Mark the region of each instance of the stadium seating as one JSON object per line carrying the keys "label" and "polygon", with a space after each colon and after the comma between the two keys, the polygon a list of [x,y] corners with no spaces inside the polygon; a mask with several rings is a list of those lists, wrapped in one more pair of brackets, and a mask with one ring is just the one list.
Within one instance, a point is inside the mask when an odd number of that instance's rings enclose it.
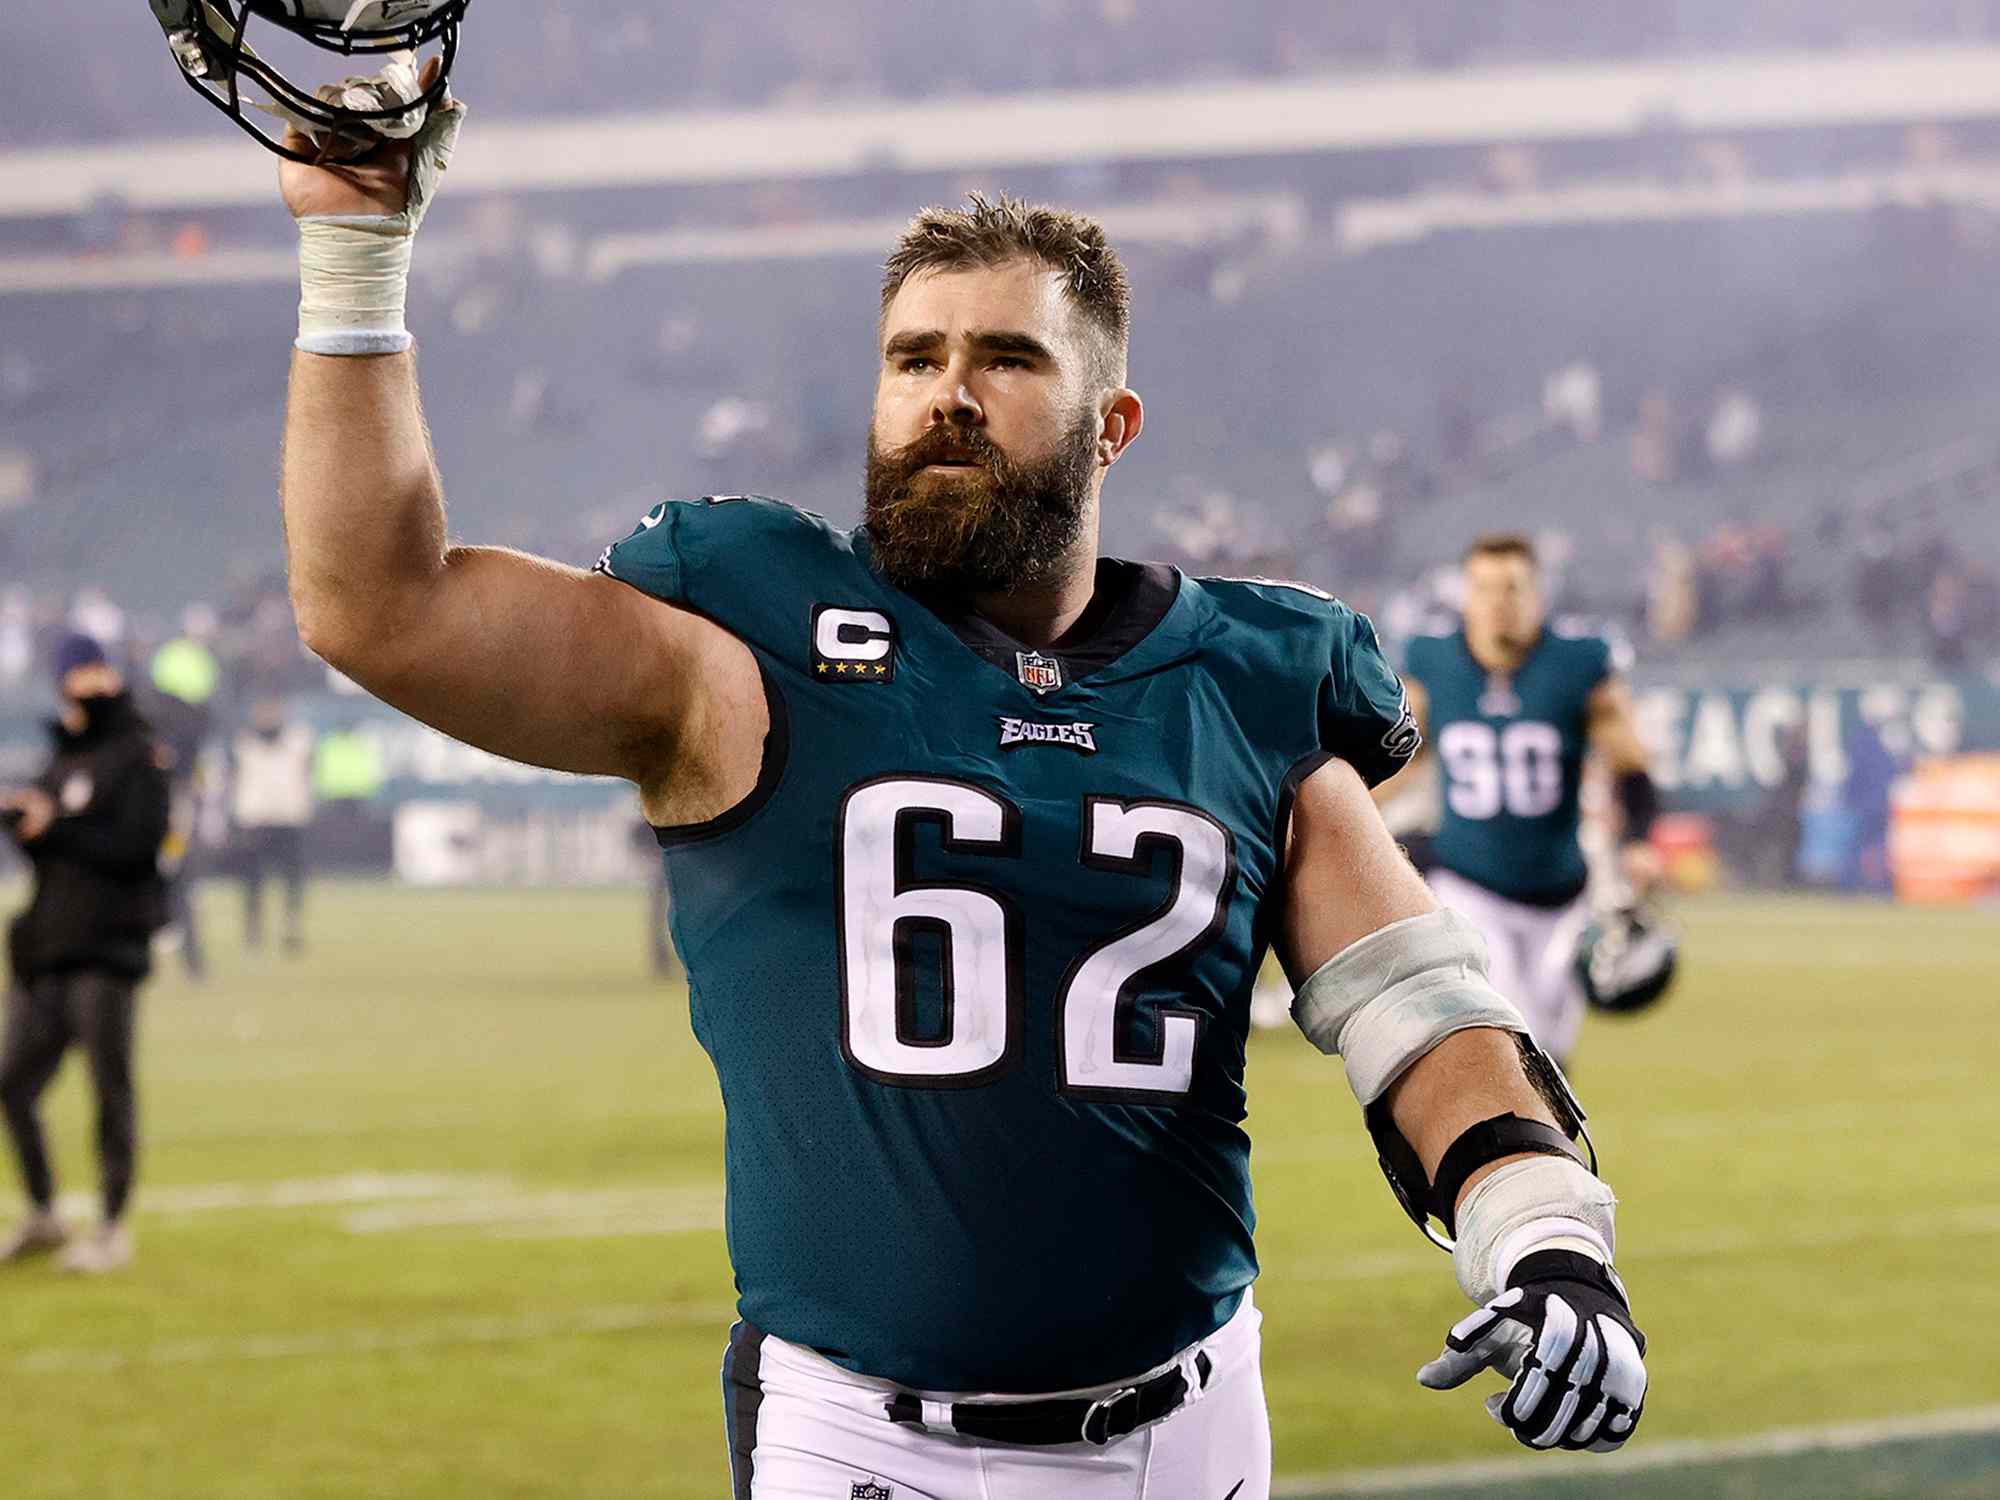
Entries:
{"label": "stadium seating", "polygon": [[[951,32],[909,26],[898,9],[848,0],[791,0],[760,7],[758,25],[745,26],[736,12],[679,0],[657,5],[622,2],[578,10],[560,7],[483,6],[461,72],[467,93],[505,114],[533,114],[1021,91],[1377,69],[1681,55],[1726,49],[1765,50],[1992,40],[2000,31],[1993,6],[1956,0],[1826,0],[1807,7],[1781,0],[1575,7],[1412,0],[1393,6],[1337,6],[1293,0],[1243,0],[1227,8],[1152,0],[1042,0],[1034,6],[973,7],[954,13]],[[76,32],[59,24],[23,29],[0,138],[9,147],[144,135],[179,85],[146,13],[128,6],[130,24],[93,26],[82,54]],[[1058,26],[1071,44],[1055,49],[1033,44],[1035,30]]]}
{"label": "stadium seating", "polygon": [[[1739,519],[1783,528],[1790,538],[1789,585],[1823,609],[1698,637],[1685,651],[1865,654],[1871,631],[1846,604],[1859,501],[1879,470],[1985,431],[2000,381],[2000,317],[1972,260],[1902,277],[1879,272],[1882,226],[1857,218],[1440,235],[1396,250],[1351,256],[1321,244],[1137,251],[1134,374],[1153,420],[1109,489],[1108,544],[1130,553],[1168,550],[1158,511],[1221,491],[1270,535],[1291,568],[1376,605],[1389,585],[1451,557],[1473,531],[1522,521],[1569,536],[1573,601],[1615,615],[1636,610],[1652,538],[1664,532],[1693,547]],[[762,488],[849,520],[858,510],[859,442],[869,398],[875,272],[866,256],[638,267],[599,284],[547,280],[511,241],[490,255],[425,272],[414,295],[429,405],[459,533],[585,561],[661,494]],[[97,582],[133,605],[165,613],[277,564],[280,548],[274,477],[292,293],[282,281],[216,288],[10,297],[0,420],[40,473],[37,497],[0,536],[4,573],[42,588]],[[1748,388],[1763,407],[1763,446],[1749,463],[1657,483],[1636,477],[1628,455],[1635,410],[1646,391],[1670,392],[1690,418],[1722,387]],[[1329,441],[1357,453],[1384,430],[1406,445],[1423,482],[1390,492],[1386,550],[1359,573],[1325,525],[1327,498],[1309,479],[1309,450]],[[1539,412],[1543,377],[1580,356],[1604,372],[1605,434],[1582,444],[1553,435]],[[1455,455],[1443,431],[1455,407],[1507,441]],[[2000,562],[2000,535],[1937,518],[1973,556]]]}

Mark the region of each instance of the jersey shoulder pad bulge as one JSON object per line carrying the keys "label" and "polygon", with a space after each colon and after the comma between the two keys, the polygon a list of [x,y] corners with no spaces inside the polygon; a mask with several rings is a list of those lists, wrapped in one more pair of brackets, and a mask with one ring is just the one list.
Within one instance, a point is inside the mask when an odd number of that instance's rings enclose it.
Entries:
{"label": "jersey shoulder pad bulge", "polygon": [[1619,632],[1603,623],[1583,616],[1563,615],[1551,619],[1549,627],[1550,635],[1578,657],[1596,678],[1624,673],[1632,667],[1633,655],[1630,645]]}
{"label": "jersey shoulder pad bulge", "polygon": [[862,566],[852,553],[850,537],[816,514],[781,501],[757,496],[717,496],[664,502],[647,513],[631,533],[605,550],[594,569],[662,600],[705,615],[754,644],[796,635],[815,602],[853,591],[851,579]]}
{"label": "jersey shoulder pad bulge", "polygon": [[1423,740],[1403,680],[1389,663],[1370,618],[1337,600],[1329,602],[1330,670],[1322,689],[1320,715],[1322,747],[1350,762],[1372,788],[1407,766]]}
{"label": "jersey shoulder pad bulge", "polygon": [[1372,787],[1406,765],[1421,741],[1401,679],[1385,657],[1371,620],[1342,601],[1309,585],[1254,578],[1204,578],[1192,579],[1225,622],[1229,639],[1254,643],[1232,651],[1268,683],[1272,676],[1315,684],[1318,749],[1350,762]]}

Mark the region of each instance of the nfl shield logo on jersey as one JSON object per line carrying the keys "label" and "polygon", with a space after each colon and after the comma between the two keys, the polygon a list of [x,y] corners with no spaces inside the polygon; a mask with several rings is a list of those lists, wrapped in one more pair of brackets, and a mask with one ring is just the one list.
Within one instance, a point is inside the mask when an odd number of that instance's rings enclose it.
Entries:
{"label": "nfl shield logo on jersey", "polygon": [[1062,670],[1059,660],[1031,651],[1017,653],[1017,676],[1023,684],[1038,693],[1050,692],[1062,687]]}
{"label": "nfl shield logo on jersey", "polygon": [[892,1500],[892,1487],[871,1481],[860,1481],[851,1486],[850,1500]]}

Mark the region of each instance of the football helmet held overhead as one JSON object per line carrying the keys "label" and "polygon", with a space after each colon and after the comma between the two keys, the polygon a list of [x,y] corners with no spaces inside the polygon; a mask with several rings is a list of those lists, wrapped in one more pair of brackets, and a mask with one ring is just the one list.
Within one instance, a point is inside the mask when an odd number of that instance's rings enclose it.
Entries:
{"label": "football helmet held overhead", "polygon": [[[433,106],[446,99],[462,18],[471,0],[149,0],[188,83],[272,151],[298,161],[322,160],[321,153],[296,150],[284,144],[282,129],[267,129],[245,111],[255,109],[296,127],[324,147],[336,137],[362,143],[414,136]],[[338,56],[394,55],[379,77],[322,88],[295,81],[252,48],[247,36],[256,21]],[[421,86],[412,53],[435,44],[442,62],[429,86]],[[246,81],[267,97],[263,100],[244,95]]]}
{"label": "football helmet held overhead", "polygon": [[1674,933],[1643,908],[1624,908],[1594,919],[1580,936],[1574,960],[1576,976],[1588,1005],[1601,1012],[1632,1013],[1652,1006],[1666,993],[1674,980],[1678,959],[1678,940]]}

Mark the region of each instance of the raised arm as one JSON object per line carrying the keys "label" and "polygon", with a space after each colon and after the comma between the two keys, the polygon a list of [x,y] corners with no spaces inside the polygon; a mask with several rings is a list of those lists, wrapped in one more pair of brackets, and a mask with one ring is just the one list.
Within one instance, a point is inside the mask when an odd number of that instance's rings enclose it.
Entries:
{"label": "raised arm", "polygon": [[[641,785],[649,817],[660,823],[694,823],[725,809],[754,786],[768,716],[756,663],[748,649],[717,626],[607,578],[507,550],[450,545],[440,482],[420,408],[414,356],[400,332],[409,247],[435,176],[448,158],[448,138],[416,195],[410,192],[410,148],[389,148],[367,164],[328,168],[286,163],[281,170],[286,203],[302,223],[302,346],[341,351],[295,353],[285,438],[283,500],[292,598],[307,647],[383,700],[457,738],[515,759],[571,771],[623,776]],[[436,140],[436,119],[417,148]]]}

